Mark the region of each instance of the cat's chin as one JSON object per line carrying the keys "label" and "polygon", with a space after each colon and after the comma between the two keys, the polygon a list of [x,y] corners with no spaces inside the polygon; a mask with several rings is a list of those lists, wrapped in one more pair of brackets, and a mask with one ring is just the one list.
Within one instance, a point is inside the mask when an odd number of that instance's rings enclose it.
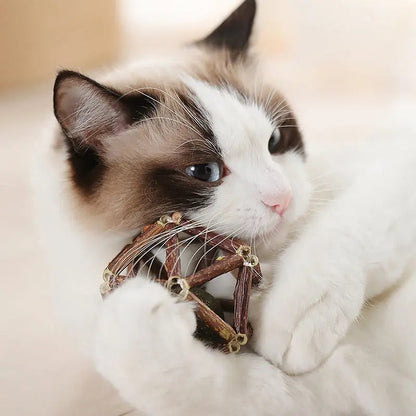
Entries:
{"label": "cat's chin", "polygon": [[277,218],[264,222],[264,226],[256,234],[251,236],[251,240],[246,238],[247,241],[252,241],[257,250],[258,250],[265,254],[269,251],[275,252],[279,247],[285,245],[292,232],[296,228],[299,218],[291,213],[288,216],[286,212],[282,217]]}
{"label": "cat's chin", "polygon": [[267,220],[268,219],[263,219],[252,224],[252,226],[241,232],[236,234],[235,235],[239,238],[249,243],[252,242],[263,241],[267,242],[272,241],[276,238],[276,235],[280,234],[281,229],[286,229],[284,217],[276,216],[277,217]]}

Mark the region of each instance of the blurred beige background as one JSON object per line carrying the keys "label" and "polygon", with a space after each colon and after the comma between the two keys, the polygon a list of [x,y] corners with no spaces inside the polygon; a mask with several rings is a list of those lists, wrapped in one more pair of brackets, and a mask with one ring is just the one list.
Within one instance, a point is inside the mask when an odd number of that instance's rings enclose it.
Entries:
{"label": "blurred beige background", "polygon": [[[2,239],[0,254],[2,277],[0,296],[0,415],[128,415],[138,414],[119,398],[113,388],[96,374],[92,366],[81,354],[57,319],[51,305],[41,252],[38,246],[30,202],[30,163],[41,133],[52,116],[52,84],[56,69],[66,67],[88,71],[111,67],[163,46],[169,48],[202,36],[238,4],[238,0],[112,0],[65,2],[61,0],[0,0],[0,185],[1,205],[0,228]],[[412,0],[361,0],[357,2],[349,0],[258,0],[259,8],[256,30],[256,44],[263,57],[267,73],[294,105],[308,142],[326,142],[351,141],[356,143],[388,132],[398,134],[415,125],[416,95],[416,2]]]}

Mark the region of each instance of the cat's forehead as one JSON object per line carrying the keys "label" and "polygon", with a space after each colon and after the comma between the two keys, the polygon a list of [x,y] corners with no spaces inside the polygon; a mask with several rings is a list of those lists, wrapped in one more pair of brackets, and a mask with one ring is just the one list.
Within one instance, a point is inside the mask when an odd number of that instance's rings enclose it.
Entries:
{"label": "cat's forehead", "polygon": [[201,146],[206,149],[201,140],[209,140],[208,147],[213,144],[219,148],[223,157],[235,157],[269,138],[273,130],[281,121],[278,117],[287,115],[285,102],[282,96],[275,90],[264,85],[256,67],[243,62],[230,63],[223,55],[224,51],[208,51],[192,48],[182,52],[179,59],[176,55],[172,58],[168,56],[158,60],[150,59],[133,66],[126,71],[131,82],[126,84],[126,75],[120,80],[112,80],[113,85],[126,93],[145,93],[157,99],[155,116],[159,119],[146,124],[150,131],[143,135],[152,138],[163,146],[175,144],[181,151]]}
{"label": "cat's forehead", "polygon": [[191,78],[187,78],[184,82],[195,95],[198,101],[203,108],[211,128],[223,155],[225,158],[239,156],[243,153],[247,153],[247,149],[257,149],[259,142],[263,142],[269,138],[275,128],[272,121],[258,97],[251,97],[245,92],[240,91],[232,85],[213,85],[207,82],[198,80]]}
{"label": "cat's forehead", "polygon": [[231,159],[259,156],[267,150],[267,142],[275,127],[266,104],[272,99],[264,100],[261,95],[251,95],[248,89],[239,88],[238,83],[228,82],[223,77],[220,83],[217,78],[210,80],[182,74],[175,82],[159,84],[152,82],[138,90],[132,89],[131,93],[139,92],[153,97],[155,108],[154,114],[137,125],[132,138],[121,146],[114,142],[114,152],[127,154],[128,158],[135,153],[139,159],[157,160],[166,165],[174,164],[174,166],[205,162],[222,158],[227,162]]}
{"label": "cat's forehead", "polygon": [[280,122],[279,117],[286,114],[283,98],[275,91],[245,82],[244,71],[225,69],[221,67],[210,68],[206,66],[201,68],[180,72],[172,79],[151,78],[136,80],[133,85],[138,84],[140,88],[130,86],[124,89],[124,94],[143,94],[150,97],[155,108],[154,114],[136,124],[129,141],[120,146],[114,140],[110,154],[124,154],[130,159],[134,153],[139,161],[156,160],[163,164],[183,167],[187,164],[202,163],[221,158],[227,162],[231,159],[261,158],[263,153],[267,153],[267,142],[273,131]]}

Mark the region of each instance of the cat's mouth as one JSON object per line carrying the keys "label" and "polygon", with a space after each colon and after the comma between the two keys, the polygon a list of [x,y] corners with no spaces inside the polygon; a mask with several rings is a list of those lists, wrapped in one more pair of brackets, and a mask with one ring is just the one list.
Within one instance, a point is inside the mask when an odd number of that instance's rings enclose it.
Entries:
{"label": "cat's mouth", "polygon": [[246,241],[247,243],[264,240],[268,240],[279,232],[282,225],[287,219],[289,207],[285,206],[281,213],[267,206],[261,209],[245,208],[237,208],[233,211],[224,212],[221,216],[208,217],[211,219],[206,220],[207,217],[206,213],[188,213],[187,217],[207,230],[214,232],[228,238],[237,238]]}

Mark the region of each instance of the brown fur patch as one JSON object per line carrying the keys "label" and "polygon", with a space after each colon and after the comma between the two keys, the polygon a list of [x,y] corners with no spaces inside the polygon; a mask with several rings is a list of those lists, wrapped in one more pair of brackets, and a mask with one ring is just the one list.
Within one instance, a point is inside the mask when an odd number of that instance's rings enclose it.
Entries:
{"label": "brown fur patch", "polygon": [[[190,209],[202,206],[208,202],[212,192],[213,184],[195,180],[186,175],[185,168],[190,165],[215,161],[221,163],[221,156],[208,123],[194,101],[188,90],[182,85],[175,88],[164,88],[165,94],[157,93],[157,110],[154,115],[135,124],[131,128],[116,136],[106,138],[103,143],[105,151],[102,156],[106,169],[99,188],[89,197],[89,201],[106,217],[112,228],[136,228],[153,221],[165,213],[177,210],[184,212]],[[150,91],[155,97],[155,89]]]}

